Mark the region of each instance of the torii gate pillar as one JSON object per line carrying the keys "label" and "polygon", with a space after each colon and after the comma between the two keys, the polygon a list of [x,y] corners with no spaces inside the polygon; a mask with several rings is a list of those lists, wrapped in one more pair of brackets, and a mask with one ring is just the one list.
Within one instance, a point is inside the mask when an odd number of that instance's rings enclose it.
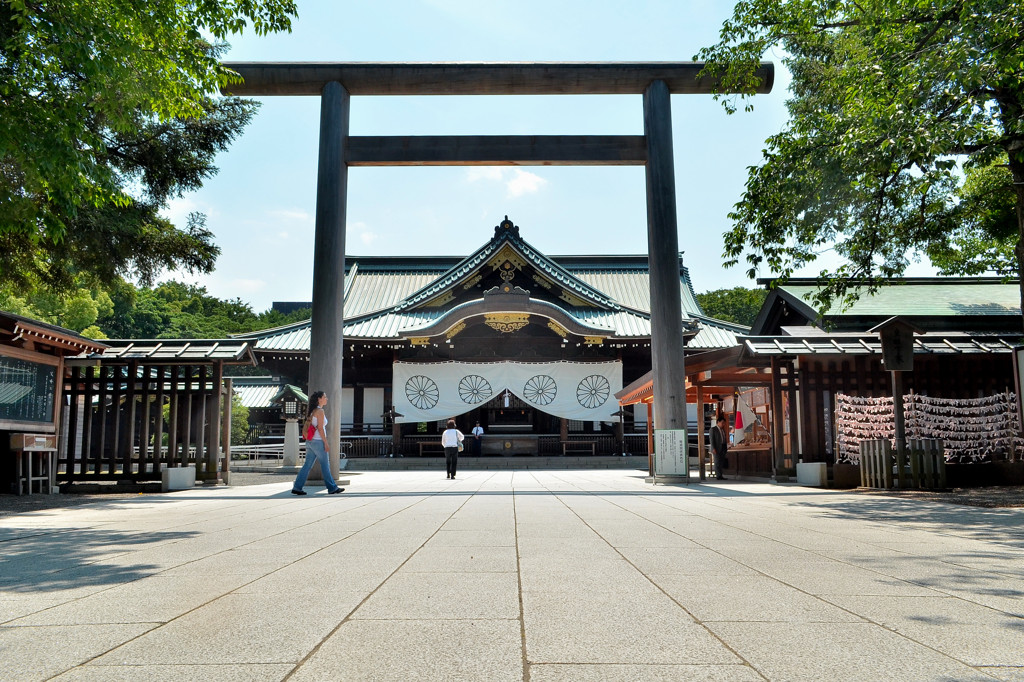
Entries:
{"label": "torii gate pillar", "polygon": [[349,128],[350,96],[339,82],[331,81],[324,85],[321,97],[321,108],[313,270],[312,315],[310,346],[309,387],[310,395],[315,391],[323,390],[331,401],[338,405],[328,420],[327,435],[332,475],[339,474],[340,421],[339,417],[342,387],[346,218],[348,169],[345,160],[345,149]]}

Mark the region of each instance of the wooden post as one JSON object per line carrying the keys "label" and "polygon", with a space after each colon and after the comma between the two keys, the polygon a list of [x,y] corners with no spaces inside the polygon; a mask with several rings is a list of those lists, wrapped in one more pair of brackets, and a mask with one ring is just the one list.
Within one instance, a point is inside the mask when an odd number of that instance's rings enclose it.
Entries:
{"label": "wooden post", "polygon": [[790,414],[789,445],[788,450],[793,459],[793,468],[795,469],[796,463],[803,454],[802,450],[799,446],[799,435],[801,427],[797,420],[798,416],[797,387],[796,385],[797,381],[796,371],[794,361],[786,362],[787,382],[786,390],[788,397],[788,403],[790,407]]}
{"label": "wooden post", "polygon": [[[125,382],[126,387],[125,404],[126,419],[124,457],[123,467],[125,478],[132,478],[135,473],[136,461],[134,455],[135,431],[135,423],[138,412],[137,407],[137,402],[138,362],[133,360],[127,364]],[[144,471],[141,465],[141,457],[140,457],[139,474]],[[142,455],[142,450],[140,446],[140,456]]]}
{"label": "wooden post", "polygon": [[699,383],[696,387],[696,407],[698,423],[697,428],[697,437],[699,476],[699,480],[705,480],[706,459],[704,429],[704,403],[703,388]]}
{"label": "wooden post", "polygon": [[314,250],[309,382],[310,393],[324,390],[333,408],[328,419],[327,435],[332,475],[339,474],[340,421],[342,392],[345,250],[347,193],[347,167],[344,160],[345,142],[348,135],[350,100],[348,92],[339,82],[327,82],[322,89]]}
{"label": "wooden post", "polygon": [[655,476],[654,463],[653,408],[653,403],[649,401],[645,403],[647,412],[647,446],[649,461],[649,476]]}
{"label": "wooden post", "polygon": [[781,476],[780,472],[784,467],[785,450],[783,440],[784,419],[782,401],[781,378],[781,363],[778,358],[772,356],[771,361],[772,376],[771,381],[771,401],[772,417],[774,433],[772,437],[774,473],[776,480]]}
{"label": "wooden post", "polygon": [[648,246],[650,273],[653,387],[655,428],[681,430],[686,433],[686,393],[678,251],[678,229],[677,224],[670,96],[669,88],[663,80],[655,80],[647,87],[643,96],[645,138],[647,143],[646,188],[648,223]]}
{"label": "wooden post", "polygon": [[894,408],[895,438],[895,451],[897,474],[900,489],[908,488],[905,472],[906,454],[906,439],[905,432],[902,376],[900,371],[891,371]]}
{"label": "wooden post", "polygon": [[224,378],[222,391],[226,398],[226,409],[223,410],[222,421],[221,444],[223,456],[222,465],[222,478],[226,484],[230,482],[230,463],[231,455],[230,451],[232,426],[233,382],[232,378]]}

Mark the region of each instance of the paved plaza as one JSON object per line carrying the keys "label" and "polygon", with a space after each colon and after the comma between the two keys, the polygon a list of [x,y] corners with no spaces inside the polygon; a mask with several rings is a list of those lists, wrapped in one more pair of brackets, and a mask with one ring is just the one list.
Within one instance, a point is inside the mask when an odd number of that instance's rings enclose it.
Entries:
{"label": "paved plaza", "polygon": [[639,471],[467,471],[451,482],[439,472],[370,472],[352,475],[347,493],[328,497],[322,487],[301,498],[289,495],[289,482],[132,497],[0,517],[0,678],[7,681],[328,680],[644,681],[649,680],[1024,680],[1024,509],[983,509],[797,487],[731,481],[685,486],[650,486]]}

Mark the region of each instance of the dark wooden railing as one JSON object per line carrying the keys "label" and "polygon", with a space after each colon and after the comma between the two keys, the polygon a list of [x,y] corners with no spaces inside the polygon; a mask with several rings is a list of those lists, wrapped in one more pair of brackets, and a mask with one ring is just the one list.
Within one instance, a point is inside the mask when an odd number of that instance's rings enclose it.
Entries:
{"label": "dark wooden railing", "polygon": [[[106,364],[95,367],[73,367],[65,382],[64,428],[56,475],[58,481],[119,480],[148,481],[161,479],[161,470],[168,467],[197,465],[197,478],[216,478],[221,454],[225,450],[224,435],[229,432],[230,405],[217,368],[209,366],[165,365],[144,365],[132,362],[124,365]],[[168,409],[168,418],[163,417],[165,405]]]}

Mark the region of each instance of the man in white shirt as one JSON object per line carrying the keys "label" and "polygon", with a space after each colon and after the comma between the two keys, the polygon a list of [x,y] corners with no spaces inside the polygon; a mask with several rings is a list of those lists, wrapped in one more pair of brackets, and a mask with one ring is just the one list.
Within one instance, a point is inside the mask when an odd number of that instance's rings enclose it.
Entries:
{"label": "man in white shirt", "polygon": [[482,445],[482,438],[484,431],[478,420],[472,430],[473,440],[472,442],[473,446],[473,454],[478,457],[481,457]]}

